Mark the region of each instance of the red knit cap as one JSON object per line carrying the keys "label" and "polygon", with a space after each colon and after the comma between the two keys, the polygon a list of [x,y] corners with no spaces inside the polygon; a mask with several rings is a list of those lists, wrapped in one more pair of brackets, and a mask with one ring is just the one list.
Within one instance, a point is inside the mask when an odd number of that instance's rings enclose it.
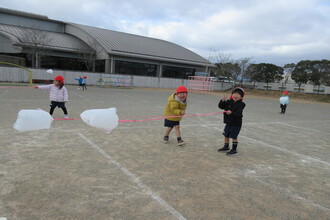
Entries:
{"label": "red knit cap", "polygon": [[64,82],[64,77],[60,75],[57,76],[53,79],[56,80],[63,84]]}
{"label": "red knit cap", "polygon": [[288,95],[288,91],[283,91],[284,96],[285,95]]}
{"label": "red knit cap", "polygon": [[179,86],[176,91],[176,94],[181,93],[188,93],[188,91],[186,87],[184,86]]}

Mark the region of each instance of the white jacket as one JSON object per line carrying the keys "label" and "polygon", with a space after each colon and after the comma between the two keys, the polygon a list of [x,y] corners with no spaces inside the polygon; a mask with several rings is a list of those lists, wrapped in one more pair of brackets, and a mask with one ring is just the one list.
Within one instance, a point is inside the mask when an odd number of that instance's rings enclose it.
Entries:
{"label": "white jacket", "polygon": [[50,92],[50,93],[49,97],[51,101],[62,102],[67,102],[68,100],[68,94],[67,89],[63,86],[61,89],[53,84],[49,84],[51,85],[38,86],[39,89],[49,90]]}

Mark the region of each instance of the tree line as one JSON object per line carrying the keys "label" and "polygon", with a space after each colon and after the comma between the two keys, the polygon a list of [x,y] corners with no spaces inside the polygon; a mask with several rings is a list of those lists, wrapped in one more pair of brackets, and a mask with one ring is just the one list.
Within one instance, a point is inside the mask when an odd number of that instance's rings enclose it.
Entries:
{"label": "tree line", "polygon": [[284,83],[287,83],[289,75],[298,86],[300,91],[301,85],[309,83],[319,87],[322,85],[330,86],[330,61],[325,59],[323,60],[302,60],[296,64],[292,63],[284,65],[283,67],[268,63],[263,63],[255,64],[251,62],[252,58],[244,58],[237,60],[231,60],[230,56],[221,54],[216,56],[216,62],[214,62],[216,67],[211,70],[211,75],[218,77],[227,77],[239,82],[247,81],[252,82],[262,82],[267,83],[267,88],[269,83],[278,82],[284,80]]}

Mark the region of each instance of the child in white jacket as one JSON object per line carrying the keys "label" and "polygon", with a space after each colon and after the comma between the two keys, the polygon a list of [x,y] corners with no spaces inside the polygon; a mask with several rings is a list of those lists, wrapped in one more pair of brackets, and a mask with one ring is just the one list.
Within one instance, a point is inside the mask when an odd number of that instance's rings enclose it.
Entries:
{"label": "child in white jacket", "polygon": [[67,110],[64,103],[68,101],[68,94],[67,90],[64,86],[64,77],[60,75],[59,75],[54,78],[54,83],[49,85],[41,86],[35,86],[34,88],[49,90],[51,92],[50,93],[49,97],[51,102],[49,115],[52,115],[54,111],[55,108],[57,107],[62,109],[64,113],[64,118],[69,118]]}
{"label": "child in white jacket", "polygon": [[283,91],[283,96],[279,99],[280,103],[280,106],[281,110],[280,114],[285,114],[288,103],[289,105],[289,100],[288,91]]}

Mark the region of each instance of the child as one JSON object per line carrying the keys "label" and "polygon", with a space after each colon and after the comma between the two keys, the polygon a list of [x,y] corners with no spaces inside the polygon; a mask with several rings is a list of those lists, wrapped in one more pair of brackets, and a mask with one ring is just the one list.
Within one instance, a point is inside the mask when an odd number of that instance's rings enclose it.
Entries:
{"label": "child", "polygon": [[85,75],[82,80],[82,87],[84,91],[86,89],[87,90],[86,82],[87,78]]}
{"label": "child", "polygon": [[64,113],[64,118],[69,118],[67,110],[64,103],[68,101],[68,94],[67,90],[64,86],[64,77],[60,75],[59,75],[54,78],[54,83],[49,85],[39,86],[35,86],[34,88],[49,90],[51,92],[50,93],[49,97],[51,101],[50,110],[49,114],[52,115],[54,111],[55,108],[57,107],[62,109]]}
{"label": "child", "polygon": [[[241,88],[237,87],[232,91],[232,95],[228,101],[225,96],[221,99],[218,105],[219,108],[225,110],[224,115],[224,123],[226,124],[223,132],[224,138],[224,147],[223,147],[217,150],[220,152],[225,151],[228,151],[226,155],[232,155],[237,153],[238,140],[237,138],[241,129],[242,124],[243,112],[244,107],[245,109],[245,104],[242,100],[244,96],[244,90]],[[229,139],[232,138],[232,148],[230,151],[229,144]]]}
{"label": "child", "polygon": [[79,85],[78,90],[80,90],[80,87],[84,88],[83,85],[83,78],[80,76],[79,78],[75,78],[75,80],[77,80]]}
{"label": "child", "polygon": [[279,100],[280,102],[280,106],[281,110],[280,114],[285,114],[287,105],[289,104],[289,100],[288,91],[283,91],[283,95]]}
{"label": "child", "polygon": [[[172,116],[184,116],[187,105],[187,96],[188,92],[186,87],[182,86],[179,86],[176,91],[176,93],[172,94],[168,97],[168,102],[165,108],[164,115],[165,117]],[[173,117],[171,118],[166,118],[164,124],[166,128],[165,135],[163,139],[164,143],[167,143],[169,140],[169,135],[173,128],[174,126],[177,139],[177,145],[180,146],[185,144],[185,142],[181,139],[180,126],[180,121],[183,117]]]}

